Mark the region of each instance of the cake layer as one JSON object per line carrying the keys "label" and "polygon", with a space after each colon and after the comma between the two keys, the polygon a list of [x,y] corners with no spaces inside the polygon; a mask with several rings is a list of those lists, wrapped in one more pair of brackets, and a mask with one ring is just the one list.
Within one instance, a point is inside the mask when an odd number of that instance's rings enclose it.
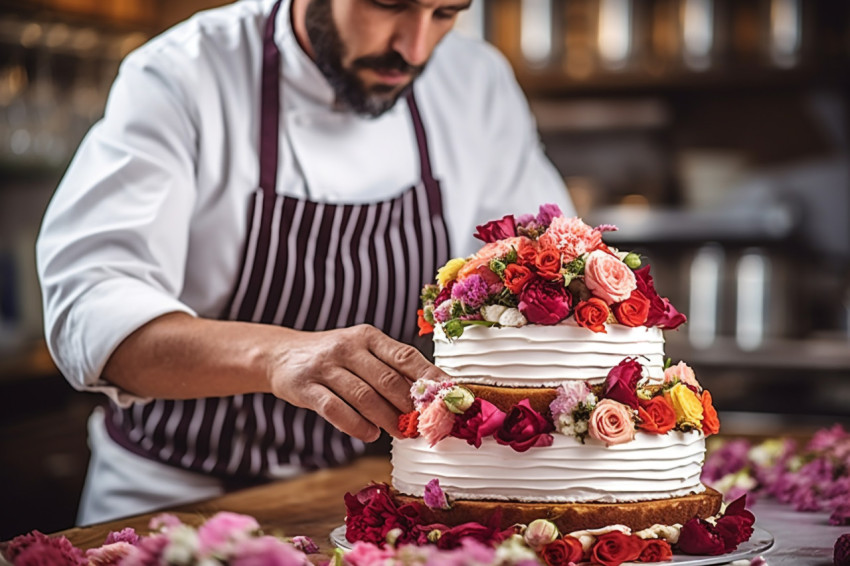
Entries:
{"label": "cake layer", "polygon": [[698,431],[676,432],[660,435],[638,432],[634,441],[609,447],[589,437],[583,445],[575,437],[553,434],[553,445],[518,453],[508,446],[498,444],[492,437],[484,439],[478,450],[459,438],[445,438],[430,448],[425,438],[394,440],[392,449],[393,485],[400,493],[421,497],[428,482],[436,477],[447,496],[457,499],[544,502],[602,502],[609,503],[663,499],[702,492],[704,488],[699,479],[705,451],[704,436]]}
{"label": "cake layer", "polygon": [[449,341],[438,326],[434,333],[435,364],[460,382],[522,387],[545,386],[554,387],[569,379],[579,379],[601,384],[611,369],[628,357],[635,357],[645,368],[648,377],[655,382],[663,379],[664,338],[661,329],[641,327],[632,328],[616,324],[606,325],[607,333],[596,333],[579,326],[571,318],[555,326],[528,325],[520,328],[472,326],[465,329],[462,337]]}
{"label": "cake layer", "polygon": [[532,503],[514,503],[507,505],[498,501],[455,501],[450,510],[430,509],[425,506],[421,499],[409,496],[396,495],[396,500],[401,504],[419,501],[425,521],[453,526],[472,521],[484,523],[496,512],[501,513],[501,528],[507,528],[515,524],[527,524],[536,519],[547,519],[555,523],[562,534],[581,530],[605,527],[616,524],[627,525],[633,532],[659,524],[668,525],[683,524],[694,517],[706,518],[718,514],[723,496],[710,487],[703,493],[657,501],[613,504],[597,503],[570,503],[554,504]]}

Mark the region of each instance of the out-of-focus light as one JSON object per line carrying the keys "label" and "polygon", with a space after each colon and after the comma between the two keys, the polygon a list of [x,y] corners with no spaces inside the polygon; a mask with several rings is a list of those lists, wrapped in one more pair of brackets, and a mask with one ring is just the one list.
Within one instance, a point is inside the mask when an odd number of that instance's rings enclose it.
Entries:
{"label": "out-of-focus light", "polygon": [[629,57],[632,47],[632,5],[631,0],[600,0],[599,7],[598,38],[598,48],[600,56],[607,67],[616,69],[624,67]]}
{"label": "out-of-focus light", "polygon": [[681,8],[682,39],[683,43],[685,64],[693,69],[704,70],[710,66],[710,57],[714,42],[714,5],[713,0],[683,0]]}
{"label": "out-of-focus light", "polygon": [[43,29],[41,25],[37,23],[29,23],[22,28],[20,39],[20,43],[23,47],[30,48],[34,47],[41,38],[43,34]]}
{"label": "out-of-focus light", "polygon": [[775,64],[784,67],[794,66],[797,62],[801,44],[801,9],[800,0],[771,0],[770,9],[770,53]]}
{"label": "out-of-focus light", "polygon": [[762,343],[764,339],[765,318],[767,313],[767,284],[770,278],[768,261],[764,254],[757,250],[751,250],[741,256],[738,262],[736,277],[737,282],[736,327],[736,341],[739,347],[743,350],[749,351],[757,349]]}
{"label": "out-of-focus light", "polygon": [[691,344],[696,348],[707,348],[713,344],[717,333],[722,275],[723,275],[724,253],[723,248],[717,244],[709,243],[699,249],[694,257],[690,267],[690,298],[688,324],[688,333]]}
{"label": "out-of-focus light", "polygon": [[483,39],[485,35],[485,21],[484,0],[477,0],[472,2],[469,9],[462,11],[459,15],[455,27],[457,31],[465,35],[479,39]]}
{"label": "out-of-focus light", "polygon": [[649,201],[644,195],[636,194],[630,194],[625,196],[621,199],[620,204],[627,207],[634,208],[647,209],[650,205]]}
{"label": "out-of-focus light", "polygon": [[523,56],[530,65],[545,65],[551,58],[553,50],[552,33],[552,0],[522,0],[521,7],[521,28],[520,45]]}

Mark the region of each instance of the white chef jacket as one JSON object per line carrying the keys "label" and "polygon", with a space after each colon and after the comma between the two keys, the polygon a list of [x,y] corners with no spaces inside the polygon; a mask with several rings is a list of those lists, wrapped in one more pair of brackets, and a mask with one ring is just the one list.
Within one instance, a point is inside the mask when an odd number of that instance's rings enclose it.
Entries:
{"label": "white chef jacket", "polygon": [[[247,206],[259,180],[258,154],[260,82],[263,24],[274,0],[243,0],[224,7],[202,12],[144,45],[126,58],[111,90],[103,119],[87,134],[48,207],[37,245],[37,263],[43,289],[46,334],[49,348],[60,370],[76,389],[104,392],[124,407],[140,399],[103,381],[100,373],[113,350],[134,330],[164,313],[175,312],[218,318],[235,285],[247,229]],[[573,211],[561,178],[543,154],[528,105],[503,56],[485,43],[451,33],[437,46],[425,71],[415,84],[415,93],[429,141],[434,176],[442,182],[444,211],[453,255],[468,255],[481,244],[472,238],[476,225],[509,213],[535,212],[540,203],[555,202],[568,214]],[[281,113],[277,192],[332,203],[361,203],[391,198],[420,180],[418,152],[409,112],[403,100],[380,118],[361,117],[334,108],[332,88],[296,41],[290,18],[290,1],[285,0],[279,11],[275,39],[281,51]]]}

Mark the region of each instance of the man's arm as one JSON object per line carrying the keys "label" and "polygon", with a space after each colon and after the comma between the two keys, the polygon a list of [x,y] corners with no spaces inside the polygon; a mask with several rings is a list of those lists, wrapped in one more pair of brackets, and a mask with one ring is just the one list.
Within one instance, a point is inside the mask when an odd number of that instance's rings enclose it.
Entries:
{"label": "man's arm", "polygon": [[110,382],[138,396],[180,399],[220,396],[257,392],[271,393],[292,404],[314,410],[342,431],[367,442],[378,439],[381,427],[396,436],[398,415],[412,410],[409,394],[410,383],[417,378],[446,379],[445,375],[428,361],[413,347],[394,341],[373,327],[366,325],[320,332],[305,332],[262,324],[199,319],[184,313],[170,313],[157,318],[138,329],[120,344],[106,364],[103,376]]}

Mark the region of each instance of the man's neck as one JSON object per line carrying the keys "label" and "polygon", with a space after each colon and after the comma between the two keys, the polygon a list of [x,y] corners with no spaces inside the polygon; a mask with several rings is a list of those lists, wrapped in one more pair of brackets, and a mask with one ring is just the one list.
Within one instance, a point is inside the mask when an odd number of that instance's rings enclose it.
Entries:
{"label": "man's neck", "polygon": [[296,39],[302,49],[311,59],[315,61],[315,57],[312,45],[309,38],[306,27],[306,13],[308,5],[311,0],[292,0],[291,9],[291,20]]}

